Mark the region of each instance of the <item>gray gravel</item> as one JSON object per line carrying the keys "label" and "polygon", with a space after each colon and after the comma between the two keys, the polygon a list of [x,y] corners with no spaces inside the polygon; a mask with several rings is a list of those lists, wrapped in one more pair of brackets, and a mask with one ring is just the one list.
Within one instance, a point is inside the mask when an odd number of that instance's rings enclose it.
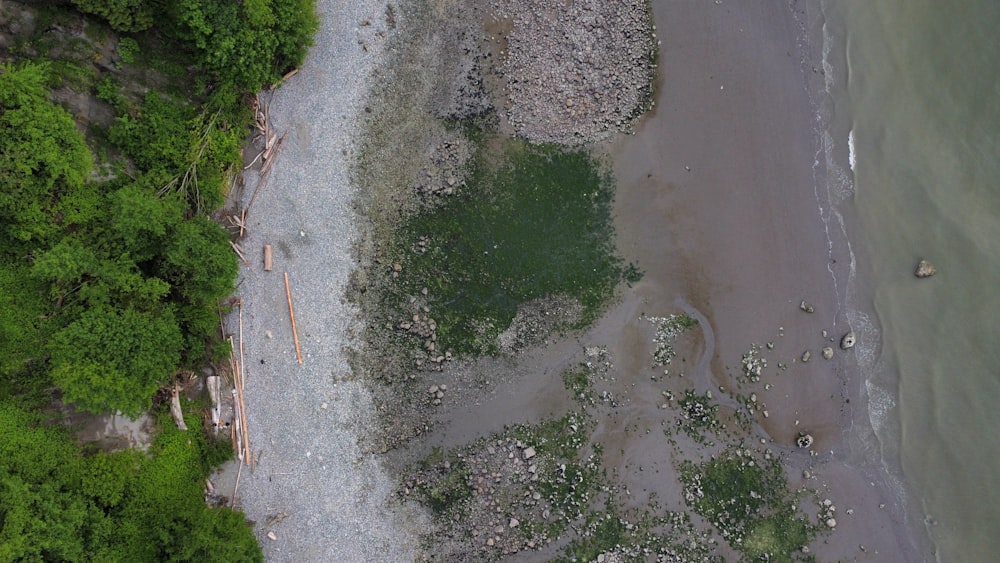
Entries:
{"label": "gray gravel", "polygon": [[507,79],[508,119],[518,134],[535,143],[547,142],[574,145],[609,139],[614,133],[628,130],[650,104],[653,73],[652,54],[656,47],[646,0],[578,0],[569,2],[562,0],[490,0],[495,13],[510,20],[512,28],[507,38],[508,46],[501,69]]}
{"label": "gray gravel", "polygon": [[[364,326],[357,309],[344,299],[344,289],[355,263],[351,254],[357,239],[359,218],[352,209],[355,187],[349,183],[348,171],[355,146],[359,115],[363,112],[373,72],[382,61],[382,44],[389,29],[385,4],[372,0],[320,0],[318,8],[323,20],[314,46],[300,72],[274,94],[270,109],[272,130],[288,134],[267,183],[257,197],[248,217],[248,233],[242,244],[251,263],[242,266],[236,295],[243,299],[243,328],[249,437],[257,462],[254,472],[243,468],[236,502],[256,524],[255,531],[268,561],[411,561],[418,558],[419,535],[428,525],[425,514],[416,506],[401,505],[390,496],[396,484],[376,458],[362,449],[364,435],[376,427],[371,396],[365,385],[353,378],[344,347],[353,347]],[[304,364],[297,365],[282,272],[289,273]],[[264,244],[274,246],[274,272],[264,272],[261,257]],[[223,490],[230,489],[236,472],[233,466],[217,478]],[[253,193],[256,179],[248,173],[243,206]],[[227,319],[227,331],[238,335],[238,317],[234,314]]]}

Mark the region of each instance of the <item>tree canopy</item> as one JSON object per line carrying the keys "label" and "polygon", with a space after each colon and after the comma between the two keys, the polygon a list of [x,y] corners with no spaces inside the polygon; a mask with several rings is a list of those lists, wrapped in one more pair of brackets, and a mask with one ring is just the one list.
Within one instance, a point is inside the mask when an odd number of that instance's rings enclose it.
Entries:
{"label": "tree canopy", "polygon": [[[81,561],[263,561],[261,551],[242,515],[227,508],[210,508],[204,504],[201,488],[214,453],[202,435],[179,431],[168,421],[147,455],[131,450],[107,454],[83,452],[61,427],[44,425],[40,417],[0,400],[0,561],[48,560]],[[196,413],[187,423],[195,427],[198,423]]]}
{"label": "tree canopy", "polygon": [[49,100],[45,65],[26,65],[18,67],[3,63],[0,67],[0,226],[6,239],[7,253],[25,248],[26,243],[45,244],[61,228],[88,221],[96,212],[96,203],[88,192],[85,180],[93,165],[91,154],[68,112]]}

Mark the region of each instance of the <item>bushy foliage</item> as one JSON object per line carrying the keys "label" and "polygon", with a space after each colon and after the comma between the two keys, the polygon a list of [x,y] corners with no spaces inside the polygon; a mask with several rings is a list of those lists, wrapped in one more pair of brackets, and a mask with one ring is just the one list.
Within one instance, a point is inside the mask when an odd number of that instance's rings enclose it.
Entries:
{"label": "bushy foliage", "polygon": [[230,171],[240,158],[240,134],[238,130],[224,125],[215,115],[198,114],[189,106],[162,97],[155,93],[150,93],[135,114],[119,117],[109,131],[109,138],[132,162],[139,171],[137,182],[152,189],[180,191],[195,209],[213,210],[222,204]]}
{"label": "bushy foliage", "polygon": [[177,36],[191,43],[199,51],[201,64],[221,82],[230,84],[240,90],[256,91],[276,81],[286,71],[301,64],[318,26],[318,20],[315,14],[315,0],[249,0],[239,3],[226,0],[179,0],[171,4],[168,12]]}
{"label": "bushy foliage", "polygon": [[80,407],[97,412],[116,409],[133,416],[149,408],[152,396],[158,387],[166,383],[180,363],[182,336],[171,309],[167,308],[156,312],[146,312],[129,309],[93,308],[86,311],[75,321],[57,333],[50,344],[53,378],[63,391],[66,400],[74,402]]}
{"label": "bushy foliage", "polygon": [[19,67],[4,63],[0,68],[0,228],[7,244],[0,254],[22,251],[30,244],[45,244],[62,228],[84,222],[93,217],[97,208],[96,200],[85,186],[85,180],[92,167],[92,157],[68,112],[50,101],[46,84],[46,69],[44,65],[27,64]]}
{"label": "bushy foliage", "polygon": [[[22,369],[27,361],[41,359],[42,352],[38,347],[38,342],[44,341],[49,324],[45,316],[48,304],[45,298],[45,286],[30,278],[26,266],[12,264],[8,267],[0,268],[0,344],[0,373],[14,373]],[[12,381],[3,381],[6,385],[0,386],[0,397],[6,392],[13,391],[8,386]]]}
{"label": "bushy foliage", "polygon": [[97,15],[107,20],[114,30],[126,32],[137,32],[146,30],[153,26],[155,12],[153,7],[157,4],[149,0],[72,0],[78,9],[83,12]]}
{"label": "bushy foliage", "polygon": [[[0,401],[0,561],[28,560],[101,561],[262,561],[262,555],[242,515],[227,508],[207,508],[201,488],[210,466],[205,462],[211,447],[204,434],[179,431],[168,422],[147,456],[131,450],[109,454],[85,454],[60,427],[44,426],[39,417]],[[189,425],[198,426],[197,415],[192,415]]]}
{"label": "bushy foliage", "polygon": [[224,229],[196,211],[220,205],[228,168],[239,158],[238,133],[184,105],[151,93],[135,115],[121,117],[108,135],[134,166],[134,178],[99,182],[86,180],[92,165],[90,153],[68,114],[47,98],[44,66],[19,66],[2,66],[4,81],[0,81],[0,126],[8,133],[0,139],[0,270],[0,314],[0,333],[7,344],[0,353],[0,375],[8,384],[16,380],[29,361],[44,362],[50,354],[48,377],[62,389],[65,398],[88,410],[119,410],[134,414],[147,407],[157,387],[166,383],[182,364],[201,362],[217,322],[216,303],[231,291],[238,264]]}
{"label": "bushy foliage", "polygon": [[178,41],[193,53],[194,62],[211,75],[213,81],[235,92],[255,92],[277,81],[283,73],[301,64],[318,26],[314,0],[183,0],[164,2],[153,0],[72,0],[79,10],[105,18],[117,31],[134,32],[146,30],[156,25],[155,29]]}

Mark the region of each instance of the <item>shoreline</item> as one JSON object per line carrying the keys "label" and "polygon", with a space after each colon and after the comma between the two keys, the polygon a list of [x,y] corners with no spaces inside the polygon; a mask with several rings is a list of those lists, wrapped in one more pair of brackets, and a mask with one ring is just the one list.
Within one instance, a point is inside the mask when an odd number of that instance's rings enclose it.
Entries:
{"label": "shoreline", "polygon": [[[815,114],[825,102],[814,98],[821,61],[815,61],[816,37],[816,14],[792,13],[789,6],[751,7],[688,6],[673,4],[673,17],[657,16],[666,49],[710,54],[683,62],[661,56],[665,100],[657,103],[658,113],[643,124],[659,128],[667,146],[651,158],[654,179],[672,192],[663,207],[685,226],[668,228],[673,239],[698,249],[668,257],[669,263],[687,272],[680,293],[700,297],[702,310],[715,311],[716,339],[720,354],[731,359],[770,329],[791,375],[771,380],[772,393],[759,393],[772,410],[768,419],[757,418],[769,439],[791,444],[796,430],[807,423],[818,444],[813,449],[828,452],[812,459],[792,458],[789,474],[808,468],[811,478],[801,484],[812,487],[820,483],[839,506],[851,506],[851,516],[839,515],[837,528],[816,554],[823,559],[858,558],[911,561],[919,557],[897,497],[898,490],[880,465],[856,450],[857,423],[866,424],[868,415],[864,376],[851,352],[846,354],[837,345],[843,333],[858,327],[859,316],[845,302],[853,277],[854,258],[840,222],[842,194],[824,196],[830,170],[813,171],[814,154],[822,154],[825,122]],[[817,352],[824,341],[839,354],[832,364],[823,361]],[[816,304],[817,314],[805,316],[796,311],[799,298]],[[636,169],[635,158],[619,156],[619,170]],[[717,223],[704,228],[689,216],[713,218]],[[804,365],[798,356],[809,348],[813,362]],[[770,228],[755,226],[754,219],[770,224]],[[727,345],[724,332],[736,336]],[[677,206],[684,209],[685,216],[676,215]]]}
{"label": "shoreline", "polygon": [[[277,92],[271,113],[275,128],[290,135],[248,222],[247,255],[257,257],[263,244],[275,244],[276,271],[289,270],[305,363],[296,366],[282,287],[255,262],[241,270],[239,290],[244,293],[249,431],[258,466],[243,472],[237,505],[243,507],[269,560],[317,559],[334,552],[346,559],[418,560],[421,535],[442,533],[400,489],[412,464],[437,448],[460,448],[515,424],[531,424],[578,409],[558,375],[579,362],[602,358],[595,385],[605,396],[596,408],[593,440],[609,453],[605,464],[628,497],[625,507],[639,510],[653,502],[686,509],[676,477],[675,455],[703,455],[712,450],[694,442],[668,447],[660,433],[672,416],[657,400],[664,388],[718,392],[726,413],[747,410],[751,389],[763,405],[748,410],[757,419],[744,438],[783,458],[791,486],[810,489],[840,506],[835,530],[812,543],[819,559],[910,560],[908,536],[891,504],[892,492],[849,455],[844,431],[858,402],[837,341],[848,330],[829,260],[847,260],[818,227],[823,204],[800,188],[814,186],[815,131],[796,20],[781,1],[762,8],[688,2],[653,8],[661,45],[655,111],[643,118],[635,133],[599,147],[611,152],[617,175],[618,247],[627,260],[637,260],[647,276],[621,294],[592,328],[568,338],[552,338],[515,358],[456,361],[420,377],[438,391],[439,408],[392,409],[401,396],[384,377],[413,369],[398,358],[379,366],[376,343],[360,336],[384,329],[362,314],[383,249],[379,245],[387,215],[414,213],[410,182],[441,146],[458,147],[440,166],[442,178],[463,166],[461,141],[421,107],[438,108],[449,95],[441,77],[486,60],[445,60],[438,69],[420,67],[421,56],[456,47],[433,32],[408,28],[410,14],[373,5],[354,7],[325,2],[321,30],[301,72]],[[653,330],[648,318],[678,312],[693,315],[702,329],[678,341],[682,378],[651,375],[647,361]],[[475,45],[481,34],[505,29],[477,9],[455,16],[438,15],[460,31],[457,45]],[[368,155],[361,134],[369,135],[380,102],[407,100],[415,111],[366,140],[383,144]],[[760,384],[738,382],[740,358],[754,343],[771,362]],[[566,541],[517,553],[523,561],[555,556]],[[393,161],[375,176],[358,175],[357,158]],[[398,55],[406,80],[393,83],[384,61]],[[815,437],[814,456],[794,446],[800,429]],[[406,33],[422,33],[411,54],[390,50],[406,41]],[[838,349],[833,363],[819,357],[823,344]],[[448,189],[430,173],[429,192]],[[802,298],[815,305],[815,315],[798,310]],[[812,362],[799,361],[808,348]],[[833,513],[821,507],[812,516]]]}

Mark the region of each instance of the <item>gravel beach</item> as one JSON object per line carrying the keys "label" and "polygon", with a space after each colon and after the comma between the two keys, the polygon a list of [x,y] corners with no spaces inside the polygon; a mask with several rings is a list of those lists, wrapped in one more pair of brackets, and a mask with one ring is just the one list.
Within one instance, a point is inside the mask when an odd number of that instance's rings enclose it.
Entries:
{"label": "gravel beach", "polygon": [[[345,352],[362,328],[358,310],[344,299],[344,288],[356,261],[351,256],[358,234],[358,217],[352,209],[355,192],[348,175],[358,125],[373,72],[383,57],[382,39],[388,31],[386,6],[379,1],[319,1],[321,27],[301,71],[275,92],[270,104],[271,129],[285,140],[265,185],[261,188],[247,218],[247,235],[242,244],[250,262],[242,266],[236,295],[243,300],[242,328],[249,438],[257,462],[253,470],[242,468],[235,502],[255,524],[255,532],[269,561],[412,561],[418,557],[418,534],[424,521],[419,509],[394,504],[389,498],[395,484],[374,456],[363,451],[363,436],[376,426],[371,397],[365,385],[352,376]],[[282,273],[289,275],[303,360],[298,366]],[[218,479],[224,492],[235,485],[236,466],[232,463]],[[261,257],[264,244],[274,246],[274,271],[264,272]],[[257,179],[249,173],[241,204],[245,206],[254,192]],[[239,336],[239,316],[231,313],[227,320],[227,332]]]}

